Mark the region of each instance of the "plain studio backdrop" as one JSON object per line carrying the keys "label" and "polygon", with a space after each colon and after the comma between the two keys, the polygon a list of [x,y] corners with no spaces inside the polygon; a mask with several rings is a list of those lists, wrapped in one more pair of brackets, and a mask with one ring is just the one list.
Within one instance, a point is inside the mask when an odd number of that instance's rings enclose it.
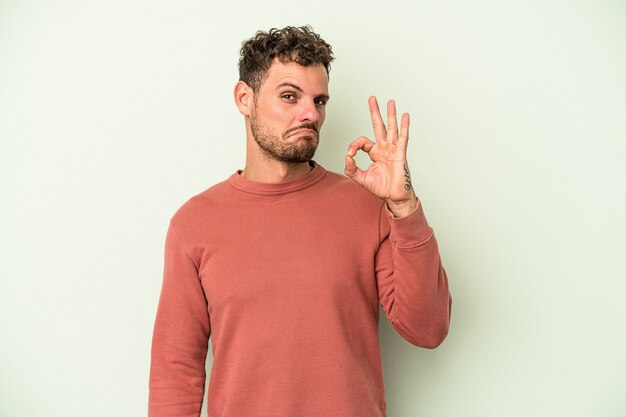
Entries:
{"label": "plain studio backdrop", "polygon": [[[394,331],[381,310],[381,340],[389,417],[625,416],[626,410],[626,4],[622,1],[406,1],[229,2],[144,0],[72,1],[0,0],[0,245],[0,415],[4,417],[133,417],[146,415],[151,338],[162,277],[164,241],[169,219],[187,199],[244,167],[245,125],[232,100],[240,43],[260,29],[309,24],[332,45],[336,56],[330,75],[331,100],[315,160],[327,168],[341,173],[348,144],[360,135],[373,136],[366,98],[375,94],[381,103],[395,98],[399,112],[409,112],[412,119],[408,155],[414,186],[437,236],[453,297],[452,325],[447,340],[435,351],[413,347]],[[364,154],[358,160],[364,168],[368,160]]]}

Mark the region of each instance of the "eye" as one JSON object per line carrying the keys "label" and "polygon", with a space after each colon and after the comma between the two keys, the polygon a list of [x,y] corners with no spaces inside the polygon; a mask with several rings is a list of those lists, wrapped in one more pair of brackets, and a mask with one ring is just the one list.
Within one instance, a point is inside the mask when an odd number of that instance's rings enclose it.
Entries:
{"label": "eye", "polygon": [[328,103],[327,102],[325,99],[318,99],[315,101],[317,105],[324,106]]}
{"label": "eye", "polygon": [[293,101],[295,99],[295,95],[291,93],[286,93],[280,96],[288,101]]}

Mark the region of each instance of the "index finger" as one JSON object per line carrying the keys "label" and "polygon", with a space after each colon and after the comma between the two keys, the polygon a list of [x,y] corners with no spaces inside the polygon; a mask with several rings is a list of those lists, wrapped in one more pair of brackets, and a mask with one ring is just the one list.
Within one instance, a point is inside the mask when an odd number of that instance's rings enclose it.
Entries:
{"label": "index finger", "polygon": [[373,128],[376,141],[386,141],[386,128],[381,115],[376,97],[374,96],[370,96],[368,101]]}

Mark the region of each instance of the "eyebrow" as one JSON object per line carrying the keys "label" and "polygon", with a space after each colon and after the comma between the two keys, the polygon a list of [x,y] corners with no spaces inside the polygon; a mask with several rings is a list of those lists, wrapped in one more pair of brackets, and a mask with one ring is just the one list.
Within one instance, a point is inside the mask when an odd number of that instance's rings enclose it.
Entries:
{"label": "eyebrow", "polygon": [[[276,89],[277,90],[283,87],[291,87],[303,93],[304,92],[301,87],[295,84],[289,82],[285,82],[280,84],[279,84]],[[330,96],[326,94],[321,94],[316,97],[318,98],[323,98],[327,100],[327,101],[330,100]]]}

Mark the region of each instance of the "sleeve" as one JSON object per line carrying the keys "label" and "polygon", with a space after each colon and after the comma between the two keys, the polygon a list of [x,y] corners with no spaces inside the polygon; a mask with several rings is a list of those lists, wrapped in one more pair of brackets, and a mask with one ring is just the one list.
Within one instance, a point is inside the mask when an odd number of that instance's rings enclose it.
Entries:
{"label": "sleeve", "polygon": [[382,206],[380,216],[379,235],[380,245],[375,258],[376,268],[376,278],[380,304],[396,331],[405,339],[415,346],[432,349],[440,345],[447,336],[450,322],[452,299],[449,291],[447,276],[442,264],[433,230],[427,223],[420,200],[415,210],[404,218],[395,218],[384,202]]}
{"label": "sleeve", "polygon": [[206,298],[199,278],[198,269],[186,250],[171,219],[165,243],[163,279],[153,332],[149,386],[148,417],[198,417],[201,411],[206,377],[205,364],[210,333],[210,325]]}

